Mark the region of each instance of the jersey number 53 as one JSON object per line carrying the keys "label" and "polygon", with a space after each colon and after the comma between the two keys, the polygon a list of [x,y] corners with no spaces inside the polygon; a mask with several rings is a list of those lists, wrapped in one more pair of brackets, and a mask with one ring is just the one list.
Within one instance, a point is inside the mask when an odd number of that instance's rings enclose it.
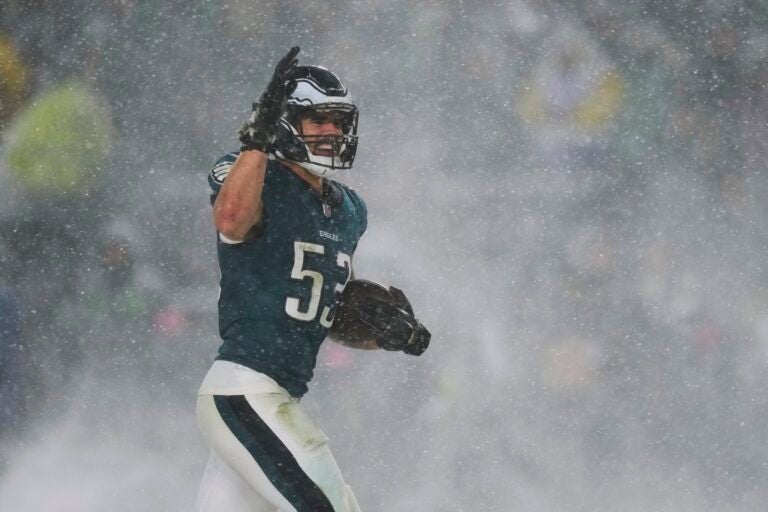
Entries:
{"label": "jersey number 53", "polygon": [[[317,317],[320,307],[324,278],[323,274],[317,271],[304,268],[304,259],[305,253],[325,254],[325,247],[322,245],[304,242],[294,241],[294,262],[290,277],[302,281],[308,277],[311,281],[310,299],[305,311],[300,311],[300,299],[295,297],[287,297],[285,305],[285,311],[292,318],[303,321],[312,321]],[[341,293],[344,289],[351,276],[351,256],[339,251],[336,260],[338,266],[347,270],[347,276],[343,283],[336,283],[334,290],[335,294]],[[333,321],[330,306],[323,306],[319,321],[322,326],[330,328]]]}

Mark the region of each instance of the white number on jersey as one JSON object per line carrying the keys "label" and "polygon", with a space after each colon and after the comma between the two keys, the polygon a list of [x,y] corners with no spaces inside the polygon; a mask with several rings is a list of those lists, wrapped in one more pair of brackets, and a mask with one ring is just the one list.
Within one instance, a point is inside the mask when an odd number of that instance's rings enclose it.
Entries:
{"label": "white number on jersey", "polygon": [[[286,313],[293,318],[303,321],[312,321],[317,317],[321,299],[324,277],[320,272],[304,268],[304,257],[305,253],[325,254],[325,247],[322,245],[304,242],[294,241],[294,263],[291,273],[291,278],[301,281],[309,277],[312,283],[309,302],[305,311],[299,310],[300,300],[295,297],[287,297],[285,307]],[[351,257],[343,252],[337,252],[337,265],[347,270],[347,276],[344,283],[338,283],[335,287],[335,292],[339,293],[343,291],[351,276]],[[333,320],[330,316],[330,308],[324,305],[320,319],[320,324],[329,329]]]}

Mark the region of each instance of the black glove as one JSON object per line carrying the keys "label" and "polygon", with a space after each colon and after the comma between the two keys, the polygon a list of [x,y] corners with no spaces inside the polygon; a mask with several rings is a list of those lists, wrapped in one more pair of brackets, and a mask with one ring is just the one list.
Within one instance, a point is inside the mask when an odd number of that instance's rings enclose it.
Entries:
{"label": "black glove", "polygon": [[430,332],[414,317],[412,307],[402,291],[390,286],[390,292],[395,300],[395,305],[390,304],[375,297],[367,297],[364,303],[360,305],[360,319],[375,332],[378,344],[383,350],[400,351],[410,355],[420,355],[428,348],[431,337]]}
{"label": "black glove", "polygon": [[280,60],[276,67],[271,80],[262,94],[258,102],[253,104],[253,110],[249,119],[238,131],[239,139],[242,143],[241,151],[255,149],[266,153],[270,151],[275,138],[279,121],[285,109],[286,101],[286,83],[291,77],[298,63],[296,56],[301,48],[295,46]]}

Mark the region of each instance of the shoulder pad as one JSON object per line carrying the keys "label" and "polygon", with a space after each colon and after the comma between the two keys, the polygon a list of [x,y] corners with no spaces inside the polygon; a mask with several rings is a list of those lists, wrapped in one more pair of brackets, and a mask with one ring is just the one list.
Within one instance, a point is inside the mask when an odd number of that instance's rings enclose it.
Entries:
{"label": "shoulder pad", "polygon": [[214,165],[209,174],[208,178],[209,184],[214,191],[217,193],[226,178],[232,166],[236,160],[240,152],[232,152],[219,159]]}
{"label": "shoulder pad", "polygon": [[356,210],[359,221],[359,236],[363,235],[367,228],[368,221],[367,220],[367,206],[362,198],[354,189],[343,183],[334,181],[344,192],[349,199],[355,210]]}

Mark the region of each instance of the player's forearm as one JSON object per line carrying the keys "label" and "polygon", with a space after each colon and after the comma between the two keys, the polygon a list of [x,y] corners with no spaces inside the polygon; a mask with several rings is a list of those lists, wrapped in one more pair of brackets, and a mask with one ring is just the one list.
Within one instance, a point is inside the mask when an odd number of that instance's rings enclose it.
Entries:
{"label": "player's forearm", "polygon": [[253,226],[259,222],[262,212],[261,195],[263,188],[268,158],[266,154],[259,151],[252,150],[241,152],[228,174],[214,204],[214,220],[217,230],[229,239],[242,240]]}
{"label": "player's forearm", "polygon": [[363,350],[378,350],[382,347],[374,340],[364,340],[355,342],[347,340],[340,340],[333,336],[329,336],[329,339],[337,343],[346,347],[351,348]]}

